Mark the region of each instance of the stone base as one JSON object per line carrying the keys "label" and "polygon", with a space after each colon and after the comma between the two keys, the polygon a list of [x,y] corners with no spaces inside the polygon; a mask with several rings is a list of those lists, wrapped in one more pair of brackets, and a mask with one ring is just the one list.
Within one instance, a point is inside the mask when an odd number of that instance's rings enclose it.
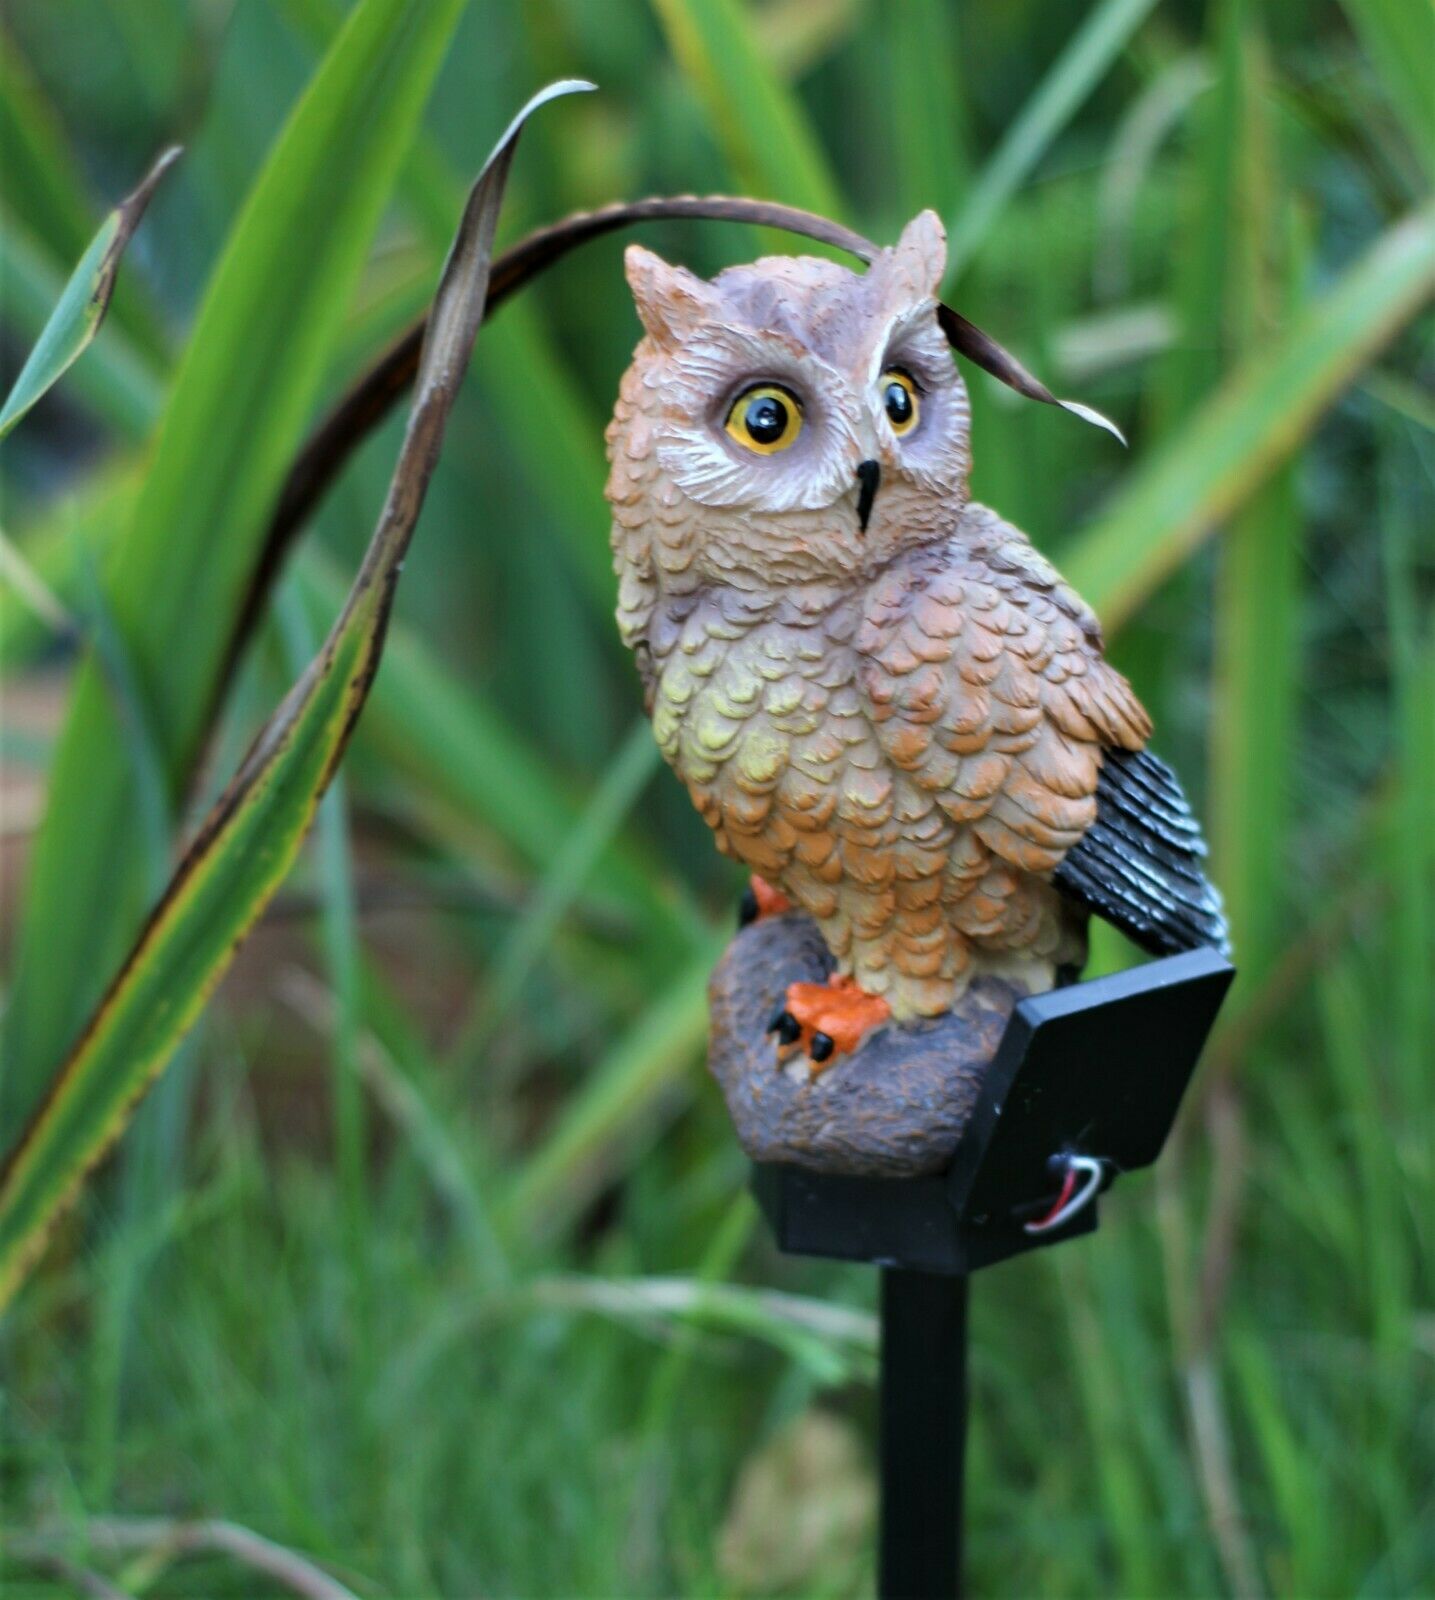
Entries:
{"label": "stone base", "polygon": [[743,1149],[754,1162],[794,1165],[818,1172],[894,1178],[932,1174],[947,1168],[972,1112],[983,1073],[997,1050],[1012,1010],[1027,992],[1001,977],[979,975],[952,1014],[908,1026],[889,1025],[871,1035],[853,1054],[841,1056],[814,1079],[804,1057],[796,1057],[783,1069],[776,1065],[774,1039],[764,1029],[792,981],[824,981],[835,965],[814,922],[803,914],[762,919],[736,935],[710,982],[709,1067],[722,1088]]}

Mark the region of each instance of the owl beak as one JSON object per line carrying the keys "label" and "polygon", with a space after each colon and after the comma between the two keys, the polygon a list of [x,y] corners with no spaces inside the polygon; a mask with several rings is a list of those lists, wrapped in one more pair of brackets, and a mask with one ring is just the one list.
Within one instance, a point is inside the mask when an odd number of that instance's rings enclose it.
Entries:
{"label": "owl beak", "polygon": [[881,471],[880,463],[874,459],[868,459],[859,463],[856,469],[856,476],[861,484],[857,508],[860,531],[865,534],[867,529],[875,497],[880,483]]}

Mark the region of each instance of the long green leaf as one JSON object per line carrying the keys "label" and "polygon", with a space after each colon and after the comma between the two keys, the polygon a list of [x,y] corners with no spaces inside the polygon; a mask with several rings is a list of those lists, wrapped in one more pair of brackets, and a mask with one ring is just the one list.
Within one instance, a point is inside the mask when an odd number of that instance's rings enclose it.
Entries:
{"label": "long green leaf", "polygon": [[324,791],[342,756],[381,660],[386,624],[403,562],[437,461],[449,414],[463,379],[482,314],[499,206],[517,138],[528,115],[546,101],[589,84],[559,82],[533,98],[505,132],[475,183],[439,288],[409,423],[383,511],[348,599],[321,651],[263,730],[189,851],[80,1041],[52,1084],[43,1106],[0,1176],[0,1307],[7,1301],[42,1247],[55,1218],[88,1170],[120,1132],[136,1101],[163,1067],[232,960],[236,947],[292,866]]}
{"label": "long green leaf", "polygon": [[[136,491],[136,473],[132,462],[95,472],[75,493],[50,506],[16,538],[16,547],[26,566],[56,599],[67,616],[81,607],[84,595],[83,580],[86,563],[94,563],[97,570],[118,526],[127,517]],[[35,612],[4,575],[0,573],[0,680],[34,665],[53,640],[53,625]]]}
{"label": "long green leaf", "polygon": [[[11,39],[0,30],[0,159],[7,211],[24,218],[36,242],[57,261],[71,262],[84,251],[94,229],[93,209],[87,188],[53,105]],[[167,353],[162,322],[143,283],[131,274],[119,285],[109,314],[151,359]],[[13,218],[7,218],[6,233],[13,225]]]}
{"label": "long green leaf", "polygon": [[[530,736],[451,670],[413,630],[398,622],[389,632],[385,670],[372,695],[365,721],[365,738],[390,768],[401,774],[435,834],[467,851],[477,839],[497,842],[527,866],[546,868],[583,816],[578,797]],[[83,560],[100,560],[114,526],[122,521],[135,492],[133,469],[127,465],[94,482],[85,498],[50,513],[22,547],[30,565],[67,611],[83,608]],[[678,878],[660,867],[650,851],[629,838],[607,848],[594,868],[591,891],[639,929],[644,944],[677,960],[703,927]],[[50,627],[27,607],[0,574],[0,674],[16,671],[37,657],[52,636]],[[307,546],[295,556],[294,581],[314,628],[320,631],[343,603],[345,585],[339,569],[318,550]]]}
{"label": "long green leaf", "polygon": [[[66,378],[66,400],[83,406],[123,440],[135,444],[147,438],[163,402],[165,381],[152,359],[132,341],[116,317],[106,317],[106,336],[92,345],[85,360],[71,368]],[[0,311],[7,326],[22,338],[37,341],[62,298],[71,273],[69,258],[62,263],[8,210],[0,206]],[[116,294],[130,278],[124,273]]]}
{"label": "long green leaf", "polygon": [[530,974],[557,933],[565,915],[658,766],[657,748],[646,718],[638,718],[595,790],[580,820],[554,856],[529,902],[496,952],[452,1053],[461,1064],[477,1061],[520,998]]}
{"label": "long green leaf", "polygon": [[671,1095],[701,1049],[707,1023],[707,985],[713,967],[731,935],[724,929],[670,982],[590,1072],[581,1092],[571,1101],[541,1148],[530,1157],[500,1206],[500,1223],[518,1233],[557,1231],[565,1219],[596,1192],[615,1167],[619,1152],[628,1153],[651,1131],[656,1106]]}
{"label": "long green leaf", "polygon": [[94,226],[82,183],[61,126],[24,59],[6,33],[0,33],[0,149],[3,153],[7,198],[28,219],[35,234],[55,253],[69,260],[83,250]]}
{"label": "long green leaf", "polygon": [[[1298,609],[1301,568],[1301,529],[1294,468],[1288,462],[1272,474],[1233,519],[1219,550],[1213,625],[1213,696],[1209,814],[1216,880],[1222,888],[1243,984],[1259,979],[1280,948],[1290,876],[1291,768],[1299,675]],[[1240,91],[1242,145],[1229,210],[1255,236],[1229,256],[1228,321],[1236,348],[1254,343],[1282,288],[1266,281],[1281,258],[1287,219],[1264,114],[1268,99],[1259,34],[1249,25],[1235,29],[1238,47],[1230,52]]]}
{"label": "long green leaf", "polygon": [[1392,688],[1392,712],[1401,769],[1390,820],[1381,831],[1381,854],[1392,885],[1392,929],[1399,958],[1390,974],[1394,990],[1392,1014],[1383,1024],[1412,1104],[1426,1096],[1431,1039],[1435,1037],[1435,998],[1429,976],[1435,969],[1435,877],[1420,859],[1419,842],[1423,840],[1426,856],[1435,855],[1435,691],[1435,607],[1427,606],[1421,616],[1420,554],[1431,546],[1430,508],[1435,495],[1427,470],[1424,502],[1408,493],[1405,468],[1414,465],[1414,454],[1394,449],[1397,428],[1385,429],[1379,508]]}
{"label": "long green leaf", "polygon": [[[1290,775],[1299,654],[1296,620],[1300,573],[1300,524],[1294,467],[1287,460],[1271,473],[1233,517],[1219,550],[1215,586],[1209,811],[1216,880],[1221,884],[1241,968],[1238,983],[1260,981],[1276,951],[1289,887]],[[1223,36],[1218,104],[1227,114],[1206,131],[1227,158],[1216,162],[1225,179],[1214,199],[1228,214],[1207,219],[1219,245],[1225,246],[1206,285],[1212,298],[1203,321],[1187,321],[1187,328],[1221,329],[1234,349],[1254,347],[1281,299],[1284,285],[1270,281],[1284,259],[1286,210],[1267,121],[1268,88],[1261,34],[1242,0],[1227,0],[1218,17]],[[1209,1312],[1195,1316],[1184,1356],[1193,1475],[1201,1487],[1214,1547],[1231,1593],[1253,1594],[1256,1559],[1220,1432],[1221,1386],[1207,1347]],[[1289,272],[1293,299],[1300,275]]]}
{"label": "long green leaf", "polygon": [[[414,631],[400,624],[394,627],[387,654],[388,666],[373,695],[365,734],[389,768],[403,775],[438,836],[469,845],[477,833],[491,834],[529,866],[542,867],[551,862],[581,819],[583,810],[548,758],[502,712],[446,668]],[[628,841],[605,852],[593,876],[593,890],[602,899],[611,899],[642,931],[643,942],[675,959],[701,934],[696,913],[675,881],[668,881],[649,853]],[[305,551],[294,567],[299,588],[313,617],[332,615],[342,589],[332,569],[313,551]]]}
{"label": "long green leaf", "polygon": [[1093,8],[1010,128],[948,229],[947,285],[951,286],[971,259],[1004,207],[1076,110],[1098,84],[1123,47],[1154,6],[1155,0],[1107,0]]}
{"label": "long green leaf", "polygon": [[960,60],[957,8],[941,0],[904,0],[901,5],[887,9],[875,22],[884,35],[889,65],[882,112],[899,105],[903,114],[881,116],[891,142],[893,220],[899,225],[928,206],[945,213],[969,184],[971,163],[967,140],[966,105],[958,71]]}
{"label": "long green leaf", "polygon": [[180,154],[178,147],[169,148],[155,163],[139,186],[108,215],[72,274],[56,306],[0,409],[0,438],[4,437],[62,376],[92,342],[103,320],[115,287],[120,260],[161,178]]}
{"label": "long green leaf", "polygon": [[1405,124],[1417,156],[1427,176],[1435,177],[1435,8],[1421,0],[1342,0],[1345,12],[1378,73],[1397,112]]}
{"label": "long green leaf", "polygon": [[744,186],[753,192],[835,217],[843,213],[842,199],[819,142],[796,96],[778,77],[758,47],[750,22],[737,0],[651,0],[675,57],[700,97],[725,155]]}
{"label": "long green leaf", "polygon": [[[227,642],[261,546],[265,520],[313,402],[364,256],[464,0],[363,0],[350,17],[270,152],[212,278],[162,423],[152,466],[106,576],[109,599],[157,735],[171,805],[177,805],[221,680]],[[32,1098],[38,1075],[63,1054],[103,980],[135,933],[146,897],[128,837],[134,802],[132,769],[121,725],[95,660],[82,669],[52,770],[49,806],[33,857],[6,1036],[5,1103],[10,1114]]]}
{"label": "long green leaf", "polygon": [[1270,348],[1248,359],[1182,429],[1138,471],[1062,562],[1068,581],[1094,605],[1113,629],[1121,625],[1161,581],[1298,447],[1332,399],[1435,293],[1435,205],[1433,201],[1393,226],[1329,291],[1308,305]]}

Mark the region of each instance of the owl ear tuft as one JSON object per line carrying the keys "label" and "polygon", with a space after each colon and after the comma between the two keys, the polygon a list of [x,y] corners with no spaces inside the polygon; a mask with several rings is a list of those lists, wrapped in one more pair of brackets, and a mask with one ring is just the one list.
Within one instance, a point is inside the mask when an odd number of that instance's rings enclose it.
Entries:
{"label": "owl ear tuft", "polygon": [[919,294],[938,297],[946,268],[946,235],[944,227],[936,213],[926,208],[907,224],[892,252],[894,262],[912,283]]}
{"label": "owl ear tuft", "polygon": [[712,316],[713,302],[710,286],[685,268],[668,263],[653,252],[637,244],[629,244],[624,255],[625,271],[639,317],[646,331],[660,346],[671,349],[680,344],[693,327]]}

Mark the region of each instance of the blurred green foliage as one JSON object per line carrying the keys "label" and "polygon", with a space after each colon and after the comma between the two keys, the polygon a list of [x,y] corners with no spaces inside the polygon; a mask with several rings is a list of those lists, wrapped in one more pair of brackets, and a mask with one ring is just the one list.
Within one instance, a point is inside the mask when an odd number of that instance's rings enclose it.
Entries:
{"label": "blurred green foliage", "polygon": [[[368,443],[305,536],[187,783],[253,532],[303,426],[429,297],[470,170],[533,85],[577,72],[604,90],[529,130],[514,174],[504,234],[623,195],[736,189],[832,211],[881,240],[932,203],[958,243],[949,297],[1054,383],[1118,418],[1132,451],[972,374],[976,493],[1029,530],[1095,601],[1209,823],[1243,972],[1173,1149],[1156,1174],[1121,1187],[1094,1241],[996,1269],[977,1281],[969,1515],[973,1590],[1020,1593],[1391,1595],[1419,1592],[1435,1569],[1435,1309],[1429,1265],[1435,1201],[1435,412],[1428,302],[1435,271],[1429,8],[1402,0],[1107,0],[1087,6],[838,0],[469,0],[415,137],[379,73],[358,102],[312,130],[317,202],[240,220],[266,155],[348,8],[336,0],[18,0],[0,33],[0,355],[16,370],[104,212],[171,138],[190,148],[153,203],[97,343],[0,451],[4,533],[71,618],[134,665],[132,704],[107,700],[71,637],[0,577],[6,985],[3,1141],[7,1146],[141,920],[164,861],[337,611],[397,453],[396,423]],[[865,1432],[872,1421],[871,1273],[776,1259],[741,1194],[745,1168],[701,1063],[704,977],[727,931],[737,884],[650,747],[611,619],[600,433],[637,330],[611,240],[569,261],[485,329],[400,593],[390,655],[313,847],[210,1012],[0,1330],[0,1532],[15,1593],[71,1593],[79,1566],[141,1594],[251,1594],[274,1582],[227,1554],[186,1555],[126,1518],[222,1516],[316,1559],[361,1593],[712,1594],[753,1585],[751,1492],[814,1406]],[[774,1575],[773,1592],[845,1595],[871,1581],[859,1544],[837,1537]],[[722,225],[652,227],[651,243],[703,271],[785,243]],[[850,1498],[850,1451],[829,1448],[771,1523]],[[213,299],[243,226],[270,235],[271,275]],[[228,319],[227,362],[182,358],[205,319]]]}

